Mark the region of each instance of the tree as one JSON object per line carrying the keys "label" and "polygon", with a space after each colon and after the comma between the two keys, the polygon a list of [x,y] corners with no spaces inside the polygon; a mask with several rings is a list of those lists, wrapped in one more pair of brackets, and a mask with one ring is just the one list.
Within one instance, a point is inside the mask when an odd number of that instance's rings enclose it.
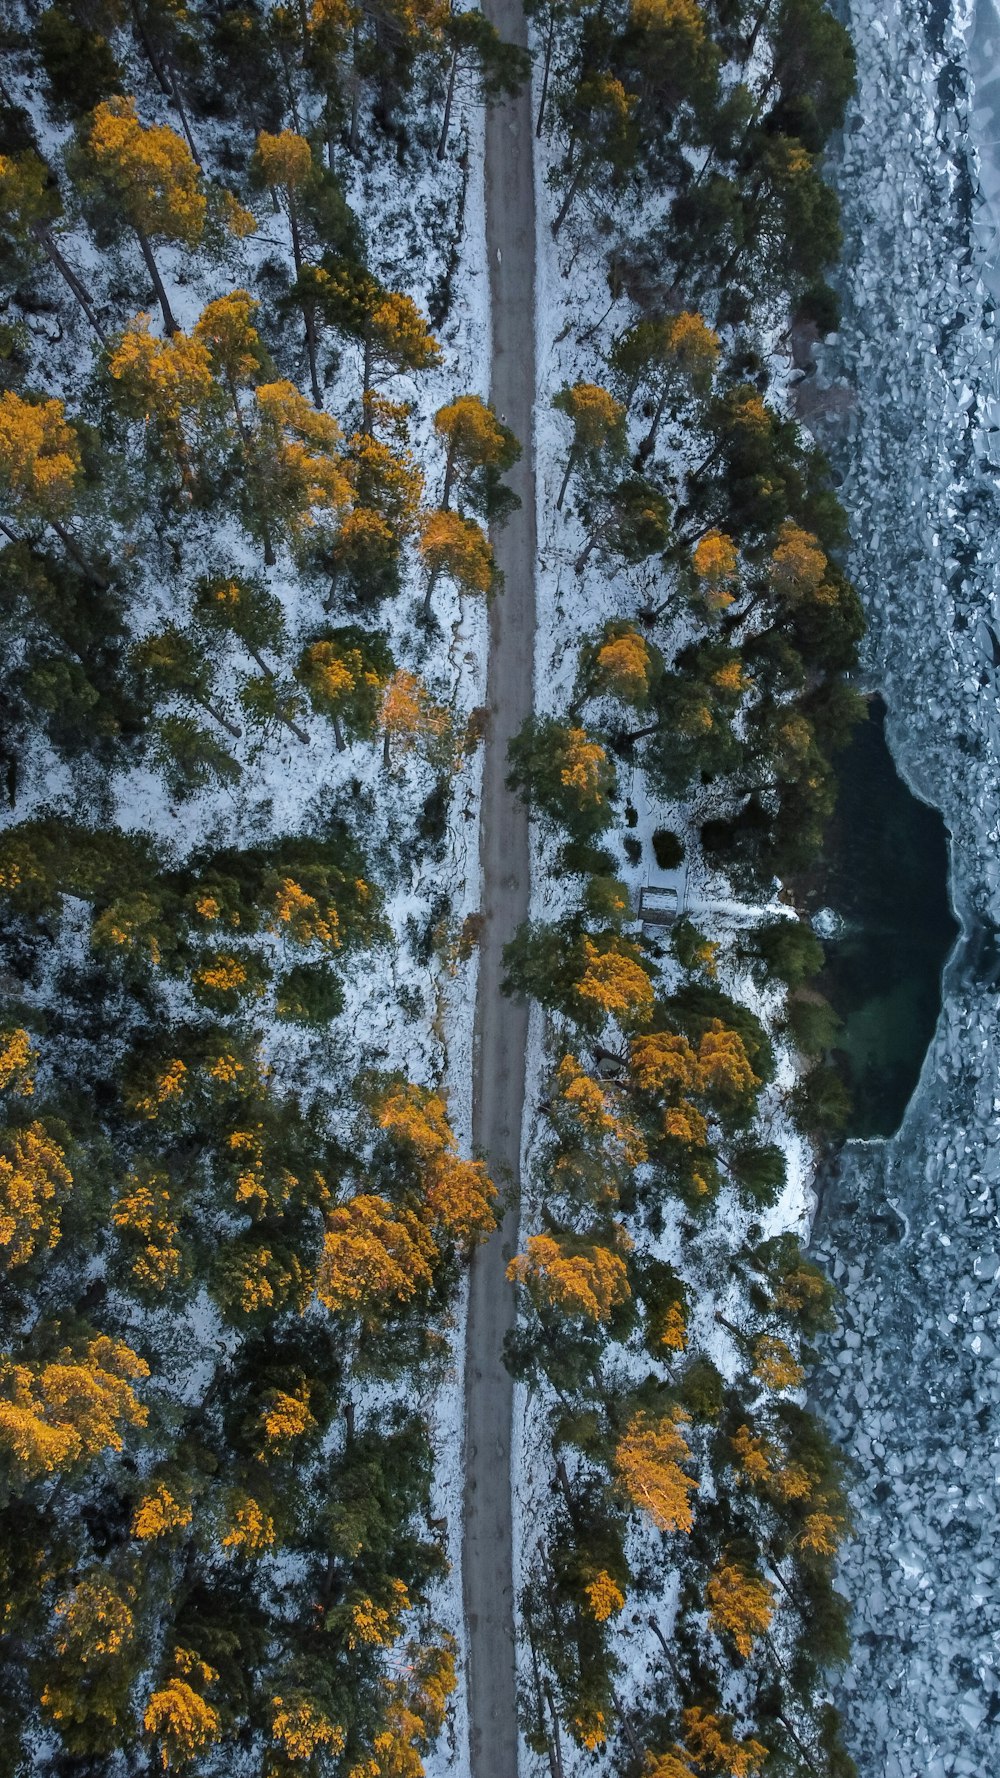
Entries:
{"label": "tree", "polygon": [[317,268],[307,268],[306,281],[313,299],[333,327],[360,341],[363,349],[362,381],[363,425],[369,431],[373,415],[372,394],[375,378],[404,371],[417,372],[434,367],[440,360],[440,348],[415,302],[404,293],[387,289],[374,276],[350,260],[331,261]]}
{"label": "tree", "polygon": [[690,1449],[680,1427],[688,1420],[683,1411],[676,1407],[656,1417],[642,1410],[632,1416],[615,1448],[614,1465],[620,1483],[629,1500],[647,1514],[661,1532],[691,1531],[693,1517],[689,1495],[699,1487],[696,1480],[687,1474],[683,1466],[691,1461]]}
{"label": "tree", "polygon": [[135,1588],[117,1581],[113,1574],[99,1568],[79,1577],[71,1588],[55,1601],[51,1656],[43,1662],[40,1701],[45,1715],[57,1725],[60,1739],[70,1754],[108,1756],[116,1750],[123,1729],[129,1728],[129,1695],[141,1657],[135,1617]]}
{"label": "tree", "polygon": [[202,238],[208,207],[196,163],[183,139],[167,126],[143,126],[138,117],[134,99],[117,96],[96,105],[84,143],[85,162],[95,179],[110,193],[137,238],[169,335],[178,331],[152,251],[152,243],[158,240],[175,241],[191,246]]}
{"label": "tree", "polygon": [[615,771],[602,745],[590,739],[583,728],[551,718],[530,718],[509,746],[509,787],[519,791],[552,822],[565,828],[575,839],[592,839],[612,824],[613,814],[609,799],[616,785]]}
{"label": "tree", "polygon": [[732,603],[735,596],[734,589],[738,577],[739,559],[736,547],[731,537],[713,527],[699,540],[692,553],[692,567],[697,580],[704,590],[705,601],[711,611],[723,610]]}
{"label": "tree", "polygon": [[416,675],[405,669],[398,669],[384,685],[378,723],[384,734],[383,757],[386,769],[390,768],[392,742],[397,739],[403,752],[411,750],[421,739],[432,744],[446,736],[451,728],[447,709],[433,700],[426,687]]}
{"label": "tree", "polygon": [[583,651],[583,664],[585,680],[595,695],[609,695],[635,708],[644,708],[649,698],[651,681],[662,668],[662,657],[631,623],[619,620],[612,620],[606,623],[601,640]]}
{"label": "tree", "polygon": [[597,945],[586,935],[582,941],[583,969],[576,984],[576,995],[586,1014],[600,1016],[601,1023],[610,1018],[626,1029],[649,1022],[653,1012],[654,994],[652,983],[636,946],[616,936]]}
{"label": "tree", "polygon": [[[0,394],[0,486],[20,521],[39,521],[50,526],[73,558],[89,573],[88,566],[64,522],[73,504],[81,468],[80,448],[76,431],[66,419],[64,405],[59,399],[24,400],[10,390]],[[2,528],[14,543],[19,539],[5,524]]]}
{"label": "tree", "polygon": [[633,35],[628,46],[629,60],[633,61],[643,100],[637,114],[652,139],[664,128],[664,122],[681,104],[691,104],[696,114],[706,114],[715,96],[719,53],[711,39],[705,13],[695,0],[631,0],[630,19]]}
{"label": "tree", "polygon": [[175,626],[171,625],[163,630],[148,636],[134,648],[133,657],[136,668],[158,695],[177,693],[197,703],[233,738],[239,739],[242,731],[221,709],[212,697],[212,673],[209,665],[189,636]]}
{"label": "tree", "polygon": [[34,1091],[35,1070],[38,1060],[38,1051],[33,1048],[29,1034],[24,1028],[13,1028],[0,1032],[0,1093],[12,1091],[21,1097],[31,1097]]}
{"label": "tree", "polygon": [[707,1584],[706,1595],[712,1628],[731,1637],[740,1655],[745,1659],[749,1657],[757,1640],[768,1630],[773,1614],[774,1589],[770,1584],[742,1563],[726,1558],[716,1567]]}
{"label": "tree", "polygon": [[131,1384],[149,1375],[149,1366],[123,1342],[101,1335],[57,1349],[53,1359],[19,1362],[6,1358],[0,1360],[0,1446],[19,1480],[28,1480],[67,1469],[108,1449],[119,1452],[124,1446],[124,1428],[145,1426],[149,1411],[138,1400]]}
{"label": "tree", "polygon": [[78,117],[91,109],[97,100],[121,91],[121,72],[107,37],[81,23],[64,4],[57,3],[43,11],[35,27],[37,43],[52,99],[59,111]]}
{"label": "tree", "polygon": [[457,481],[465,489],[476,472],[487,469],[500,473],[508,471],[520,457],[521,449],[513,433],[488,405],[475,395],[463,395],[438,410],[434,418],[435,429],[446,445],[445,475],[441,501],[441,508],[448,511],[453,484]]}
{"label": "tree", "polygon": [[604,387],[579,381],[571,386],[565,386],[553,397],[553,405],[568,416],[573,426],[573,437],[556,503],[556,509],[561,510],[571,475],[583,461],[594,465],[604,452],[613,458],[622,458],[626,447],[625,408]]}
{"label": "tree", "polygon": [[[159,1747],[159,1764],[165,1772],[189,1765],[192,1759],[219,1740],[221,1725],[218,1713],[185,1678],[176,1675],[169,1678],[161,1688],[153,1692],[144,1712],[143,1723],[146,1732]],[[219,1676],[205,1663],[191,1661],[203,1683],[210,1683]]]}
{"label": "tree", "polygon": [[531,63],[529,53],[517,45],[502,40],[494,25],[480,11],[451,9],[443,23],[443,38],[450,51],[449,71],[443,119],[436,151],[437,160],[442,160],[445,154],[457,79],[461,68],[467,62],[476,68],[481,98],[487,102],[515,93],[529,76]]}
{"label": "tree", "polygon": [[631,1245],[623,1229],[616,1232],[619,1251],[598,1241],[584,1242],[571,1237],[542,1234],[529,1236],[524,1253],[517,1256],[509,1263],[506,1275],[510,1281],[525,1286],[537,1306],[557,1309],[566,1316],[606,1325],[617,1307],[629,1299],[630,1293],[627,1265],[622,1255]]}
{"label": "tree", "polygon": [[645,385],[653,396],[654,408],[649,429],[638,449],[643,459],[652,453],[667,401],[706,396],[710,390],[720,350],[719,338],[698,312],[684,311],[674,315],[640,321],[617,341],[612,353],[613,365],[627,381],[631,398],[638,386]]}
{"label": "tree", "polygon": [[394,665],[384,636],[352,626],[345,626],[310,644],[303,651],[296,672],[315,710],[329,717],[333,724],[338,751],[345,749],[345,737],[367,739],[374,731],[379,718],[385,687],[391,681]]}
{"label": "tree", "polygon": [[420,525],[420,552],[428,572],[422,612],[425,622],[429,617],[434,586],[443,573],[452,579],[461,593],[487,595],[494,585],[496,574],[493,552],[486,533],[476,521],[445,510],[437,510],[424,513]]}
{"label": "tree", "polygon": [[[271,361],[257,331],[255,320],[259,305],[245,290],[238,289],[206,305],[193,331],[193,338],[207,350],[213,373],[229,396],[247,477],[252,481],[255,469],[254,448],[250,422],[241,403],[241,393],[265,382],[273,372]],[[266,565],[274,565],[274,551],[265,509],[261,514],[262,538]]]}
{"label": "tree", "polygon": [[[54,1248],[60,1240],[60,1211],[74,1184],[64,1149],[53,1138],[42,1123],[35,1121],[23,1129],[0,1131],[0,1263],[8,1270],[24,1265],[41,1250]],[[22,1083],[26,1077],[27,1052],[18,1067]],[[12,1051],[8,1043],[5,1054],[9,1058]]]}
{"label": "tree", "polygon": [[670,509],[668,498],[644,477],[630,476],[611,486],[595,488],[582,516],[588,531],[587,539],[574,564],[575,573],[581,574],[594,551],[600,546],[601,553],[615,556],[626,563],[635,564],[662,550],[668,540]]}
{"label": "tree", "polygon": [[121,334],[110,350],[108,368],[116,401],[127,415],[153,427],[162,444],[176,457],[184,483],[191,482],[190,449],[210,411],[218,404],[219,392],[213,376],[209,353],[202,341],[177,329],[162,341],[149,331],[149,315],[142,314]]}
{"label": "tree", "polygon": [[259,529],[265,543],[283,523],[296,541],[313,531],[322,520],[331,527],[352,505],[353,491],[337,447],[341,439],[341,430],[332,416],[314,411],[292,382],[281,380],[257,386],[254,391],[255,418],[247,433],[252,439],[248,485],[248,514],[252,528]]}
{"label": "tree", "polygon": [[682,1711],[682,1727],[687,1757],[704,1770],[731,1778],[751,1778],[768,1757],[769,1749],[751,1737],[741,1741],[735,1735],[732,1719],[715,1713],[701,1706],[692,1706]]}
{"label": "tree", "polygon": [[[255,158],[255,169],[262,182],[271,190],[277,203],[279,193],[288,215],[296,281],[301,280],[303,273],[303,259],[300,206],[301,192],[313,175],[313,156],[309,142],[302,135],[284,129],[279,135],[264,131],[258,134]],[[315,314],[313,304],[307,301],[304,305],[306,338],[313,403],[318,410],[323,406],[318,376]]]}
{"label": "tree", "polygon": [[380,1319],[431,1284],[437,1250],[430,1231],[412,1210],[398,1209],[375,1194],[359,1194],[330,1213],[316,1287],[318,1298],[331,1313]]}
{"label": "tree", "polygon": [[9,238],[36,251],[41,251],[65,282],[101,343],[105,341],[104,331],[95,313],[89,292],[78,275],[66,260],[53,235],[53,227],[60,215],[62,207],[58,186],[45,162],[31,148],[15,155],[0,155],[0,228]]}
{"label": "tree", "polygon": [[561,204],[552,225],[553,237],[558,235],[580,190],[590,186],[602,168],[607,168],[612,176],[623,173],[635,160],[636,142],[633,116],[638,96],[627,92],[621,81],[607,72],[586,72],[562,106],[570,132],[564,175],[567,181]]}

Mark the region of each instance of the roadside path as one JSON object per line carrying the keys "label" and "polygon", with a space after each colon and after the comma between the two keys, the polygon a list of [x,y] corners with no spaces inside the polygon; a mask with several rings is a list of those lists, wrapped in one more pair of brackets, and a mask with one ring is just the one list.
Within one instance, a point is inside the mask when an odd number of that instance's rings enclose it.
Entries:
{"label": "roadside path", "polygon": [[[535,497],[533,461],[535,219],[532,153],[533,125],[530,85],[507,104],[488,109],[486,121],[486,225],[493,328],[491,401],[522,443],[523,456],[508,479],[523,504],[493,541],[506,584],[491,610],[487,698],[490,714],[485,751],[481,825],[482,913],[476,1028],[473,1133],[496,1181],[511,1199],[501,1230],[476,1254],[471,1273],[466,1354],[466,1419],[463,1590],[468,1637],[471,1778],[517,1778],[510,1470],[512,1385],[501,1358],[504,1335],[513,1322],[513,1292],[504,1277],[506,1262],[515,1250],[528,1007],[501,995],[502,948],[529,911],[529,855],[527,811],[505,787],[507,743],[533,708]],[[526,43],[526,21],[519,0],[485,0],[485,12],[506,39]]]}

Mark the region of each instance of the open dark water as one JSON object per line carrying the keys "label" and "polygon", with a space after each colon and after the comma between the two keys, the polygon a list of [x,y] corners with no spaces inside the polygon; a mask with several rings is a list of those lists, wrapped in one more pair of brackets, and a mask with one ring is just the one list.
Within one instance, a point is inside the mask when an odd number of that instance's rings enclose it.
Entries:
{"label": "open dark water", "polygon": [[885,705],[878,697],[870,701],[868,721],[857,728],[851,746],[838,757],[838,805],[828,833],[823,870],[812,904],[831,908],[842,923],[836,937],[824,939],[828,964],[818,984],[844,1023],[835,1057],[853,1097],[850,1137],[888,1137],[898,1129],[916,1083],[941,1010],[941,973],[959,932],[948,898],[948,836],[940,814],[914,796],[898,774],[885,737]]}

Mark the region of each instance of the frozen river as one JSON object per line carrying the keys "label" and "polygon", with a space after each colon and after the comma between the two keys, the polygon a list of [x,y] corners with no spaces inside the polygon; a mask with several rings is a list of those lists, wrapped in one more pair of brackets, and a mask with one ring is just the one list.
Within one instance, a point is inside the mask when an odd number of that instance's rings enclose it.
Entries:
{"label": "frozen river", "polygon": [[941,809],[952,836],[952,893],[965,936],[946,969],[943,1009],[918,1087],[898,1136],[888,1143],[849,1146],[816,1230],[815,1245],[844,1287],[844,1328],[826,1352],[817,1393],[855,1466],[854,1533],[845,1550],[842,1585],[856,1602],[855,1661],[837,1691],[861,1778],[989,1778],[1000,1769],[1000,747],[1000,371],[993,308],[1000,300],[1000,19],[989,1],[852,0],[846,9],[859,57],[859,84],[836,165],[845,211],[844,327],[839,345],[825,352],[822,372],[853,389],[856,405],[841,463],[854,536],[852,568],[868,611],[867,676],[888,704],[888,736],[901,770],[916,791]]}

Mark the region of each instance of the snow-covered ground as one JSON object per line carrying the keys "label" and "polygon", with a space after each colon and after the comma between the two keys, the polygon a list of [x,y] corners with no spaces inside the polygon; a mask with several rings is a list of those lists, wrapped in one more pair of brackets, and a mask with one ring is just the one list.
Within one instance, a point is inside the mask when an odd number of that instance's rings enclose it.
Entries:
{"label": "snow-covered ground", "polygon": [[840,462],[855,542],[850,566],[869,615],[866,676],[887,698],[889,739],[901,769],[916,791],[941,808],[952,835],[952,894],[967,935],[946,972],[944,1010],[903,1128],[893,1142],[847,1149],[814,1243],[843,1287],[843,1330],[831,1340],[816,1388],[834,1432],[855,1460],[855,1532],[843,1550],[842,1585],[855,1602],[856,1654],[841,1690],[846,1738],[864,1778],[983,1778],[1000,1764],[1000,1299],[1000,1043],[996,927],[1000,917],[1000,693],[994,637],[1000,618],[1000,371],[994,317],[1000,160],[995,81],[1000,61],[1000,19],[991,0],[943,0],[932,8],[907,0],[851,0],[848,19],[858,53],[859,81],[835,170],[845,209],[844,318],[841,340],[820,366],[823,378],[842,377],[857,395]]}

